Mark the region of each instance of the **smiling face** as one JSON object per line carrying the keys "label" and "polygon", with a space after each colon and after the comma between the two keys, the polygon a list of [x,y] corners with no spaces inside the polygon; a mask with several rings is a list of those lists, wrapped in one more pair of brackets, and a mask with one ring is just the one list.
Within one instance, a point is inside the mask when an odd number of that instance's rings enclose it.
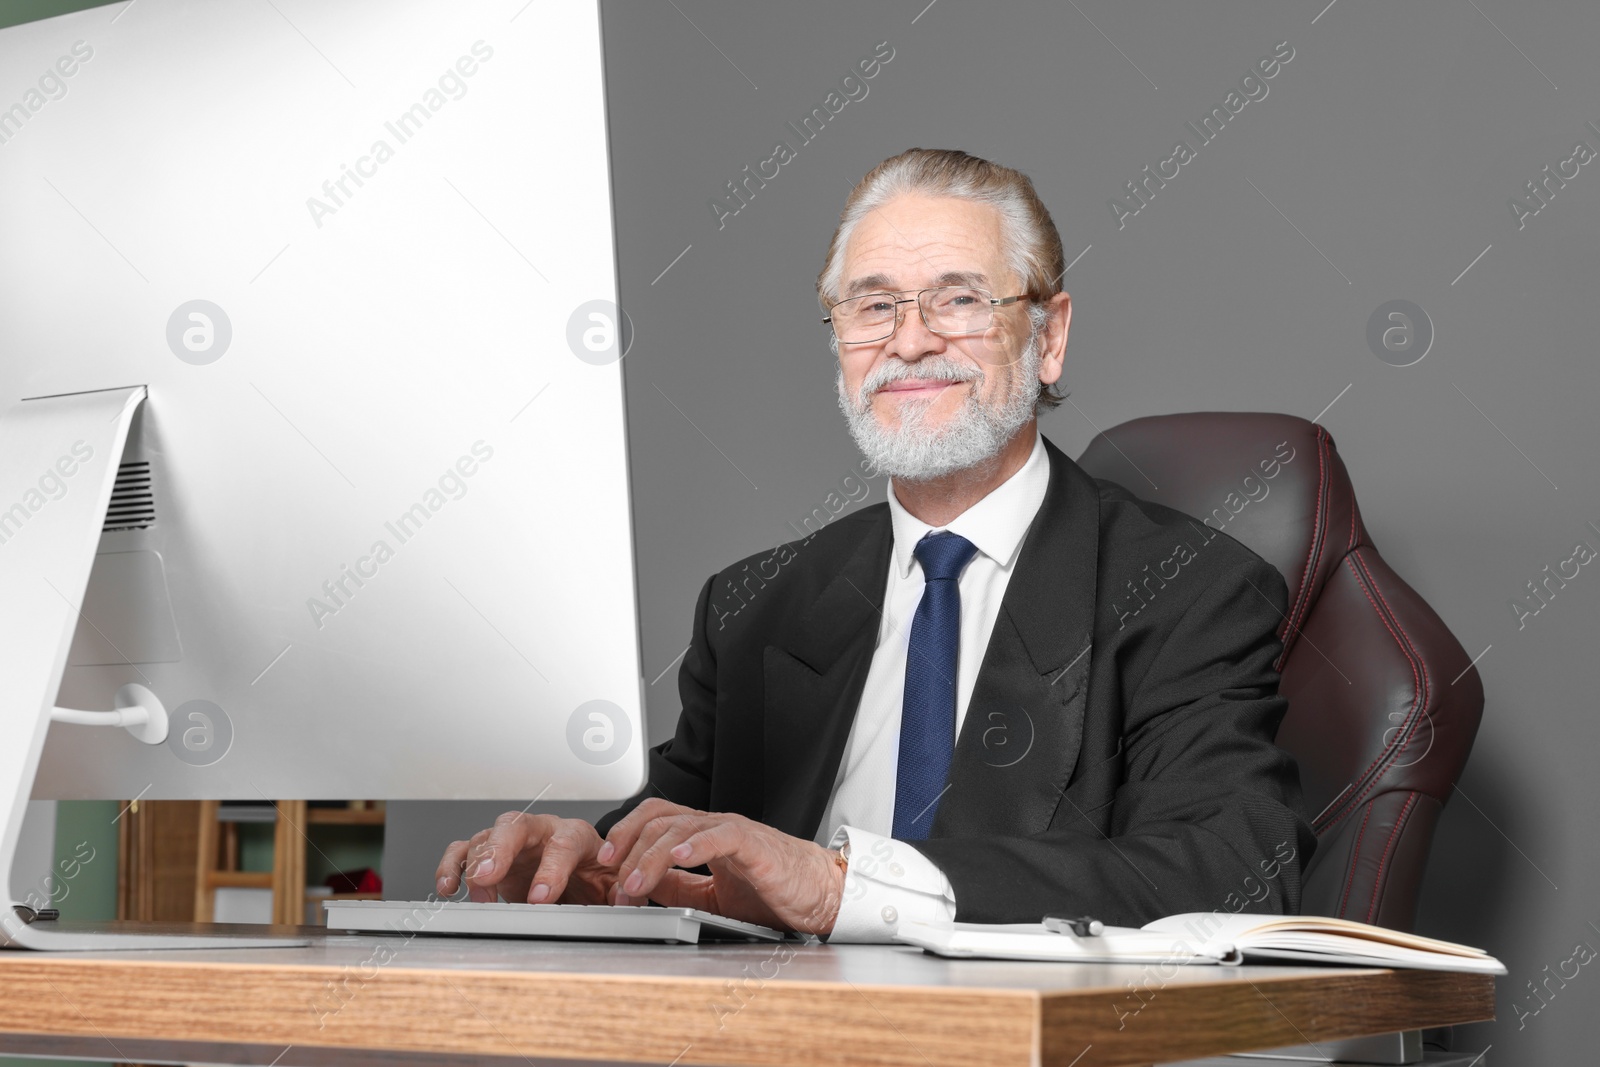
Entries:
{"label": "smiling face", "polygon": [[[991,326],[985,331],[957,337],[929,331],[914,302],[899,305],[903,321],[891,338],[864,344],[839,344],[839,402],[858,445],[875,465],[893,476],[911,480],[932,478],[981,465],[999,454],[1008,442],[1032,429],[1039,384],[1053,382],[1060,373],[1060,356],[1041,359],[1041,333],[1031,329],[1026,300],[995,309]],[[912,299],[920,288],[954,285],[978,287],[1001,299],[1019,294],[1025,284],[1008,263],[999,211],[989,205],[958,198],[907,193],[868,213],[857,225],[844,250],[839,299],[881,291]]]}

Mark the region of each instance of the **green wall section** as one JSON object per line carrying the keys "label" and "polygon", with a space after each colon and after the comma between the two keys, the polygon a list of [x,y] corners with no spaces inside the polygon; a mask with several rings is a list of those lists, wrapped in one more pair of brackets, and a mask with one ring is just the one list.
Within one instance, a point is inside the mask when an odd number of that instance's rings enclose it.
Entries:
{"label": "green wall section", "polygon": [[24,23],[98,6],[108,6],[104,0],[0,0],[0,29]]}
{"label": "green wall section", "polygon": [[124,804],[117,801],[59,801],[57,807],[54,874],[58,881],[56,906],[65,920],[107,920],[116,918],[118,855],[118,820]]}
{"label": "green wall section", "polygon": [[[306,852],[306,885],[321,886],[330,874],[368,868],[381,871],[384,832],[378,827],[326,824],[302,827],[310,839]],[[274,825],[265,823],[247,823],[239,825],[239,845],[240,869],[266,872],[272,868]]]}

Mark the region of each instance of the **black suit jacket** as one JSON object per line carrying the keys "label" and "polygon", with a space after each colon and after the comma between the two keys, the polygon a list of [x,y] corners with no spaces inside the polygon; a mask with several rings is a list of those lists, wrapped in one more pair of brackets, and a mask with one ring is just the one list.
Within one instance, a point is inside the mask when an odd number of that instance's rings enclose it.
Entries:
{"label": "black suit jacket", "polygon": [[[1093,915],[1111,924],[1137,926],[1164,915],[1192,911],[1298,912],[1302,867],[1315,847],[1293,758],[1272,742],[1288,705],[1278,692],[1276,628],[1286,608],[1286,586],[1276,569],[1225,534],[1170,508],[1139,499],[1117,484],[1093,478],[1046,440],[1050,487],[1022,543],[965,716],[930,838],[914,843],[953,883],[959,921],[1031,923],[1050,911]],[[709,579],[699,594],[691,643],[678,674],[682,708],[675,737],[650,751],[647,787],[598,824],[601,832],[648,795],[705,810],[739,813],[806,840],[814,838],[837,774],[876,644],[893,540],[889,506],[880,503],[836,520],[810,537],[745,560]]]}

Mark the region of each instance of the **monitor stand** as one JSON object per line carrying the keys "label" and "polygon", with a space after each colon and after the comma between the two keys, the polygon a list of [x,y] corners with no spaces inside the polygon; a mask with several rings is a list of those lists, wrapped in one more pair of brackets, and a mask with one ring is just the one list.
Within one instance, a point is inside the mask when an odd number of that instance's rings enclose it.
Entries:
{"label": "monitor stand", "polygon": [[[0,417],[0,783],[0,876],[9,878],[48,727],[52,720],[126,727],[132,734],[127,744],[156,743],[165,736],[165,716],[154,693],[136,704],[119,697],[117,710],[85,712],[54,707],[133,415],[147,394],[143,385],[27,399]],[[127,949],[261,948],[309,945],[318,928],[234,925],[63,922],[22,904],[0,907],[0,948],[84,951]],[[53,471],[68,490],[52,497],[39,482]]]}

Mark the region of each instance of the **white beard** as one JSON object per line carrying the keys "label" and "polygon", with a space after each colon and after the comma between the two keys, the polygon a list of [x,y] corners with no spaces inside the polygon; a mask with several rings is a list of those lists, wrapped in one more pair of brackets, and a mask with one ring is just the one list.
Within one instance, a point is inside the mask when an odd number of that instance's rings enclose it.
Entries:
{"label": "white beard", "polygon": [[[905,481],[926,481],[996,461],[1003,448],[1036,412],[1042,330],[1033,330],[1019,359],[1012,366],[1014,374],[1009,391],[991,406],[980,397],[986,376],[978,367],[942,356],[926,356],[912,364],[895,359],[884,362],[864,381],[857,397],[850,397],[845,388],[842,368],[835,377],[839,404],[855,443],[876,470]],[[943,426],[924,426],[924,417],[939,396],[898,402],[899,427],[886,429],[871,409],[871,395],[889,381],[940,378],[971,383],[967,399]]]}

